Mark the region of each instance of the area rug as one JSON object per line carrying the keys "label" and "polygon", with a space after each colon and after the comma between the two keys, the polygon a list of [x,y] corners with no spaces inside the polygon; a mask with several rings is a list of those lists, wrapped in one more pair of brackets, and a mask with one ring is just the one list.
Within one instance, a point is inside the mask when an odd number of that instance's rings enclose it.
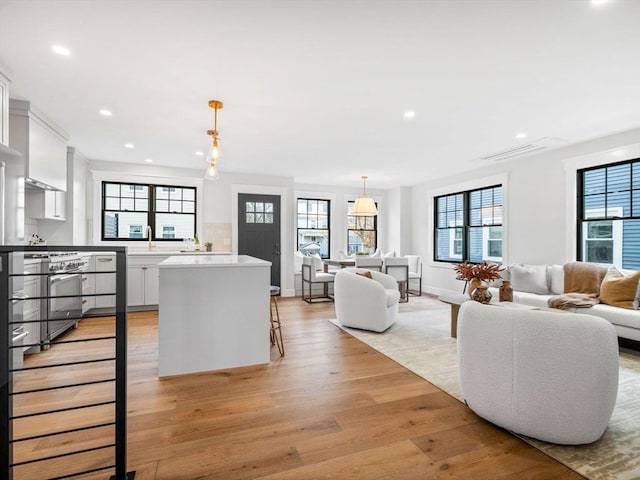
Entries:
{"label": "area rug", "polygon": [[[619,391],[615,409],[603,438],[592,444],[584,446],[561,446],[522,437],[526,441],[589,479],[598,480],[640,480],[640,355],[621,352],[620,357]],[[425,310],[400,313],[395,324],[382,334],[343,327],[335,319],[330,322],[412,371],[456,398],[462,400],[458,381],[456,340],[450,337],[450,314],[448,305],[434,305]]]}

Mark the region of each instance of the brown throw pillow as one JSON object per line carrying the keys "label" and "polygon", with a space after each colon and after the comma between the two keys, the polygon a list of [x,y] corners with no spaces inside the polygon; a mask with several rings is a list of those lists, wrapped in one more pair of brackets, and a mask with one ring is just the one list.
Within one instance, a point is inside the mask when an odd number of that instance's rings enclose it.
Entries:
{"label": "brown throw pillow", "polygon": [[356,272],[356,274],[367,278],[372,279],[372,276],[370,271],[366,271],[364,272]]}
{"label": "brown throw pillow", "polygon": [[601,303],[624,308],[633,309],[633,304],[635,300],[637,290],[640,279],[640,272],[636,272],[630,275],[625,275],[615,268],[610,268],[601,285],[600,292],[600,299]]}

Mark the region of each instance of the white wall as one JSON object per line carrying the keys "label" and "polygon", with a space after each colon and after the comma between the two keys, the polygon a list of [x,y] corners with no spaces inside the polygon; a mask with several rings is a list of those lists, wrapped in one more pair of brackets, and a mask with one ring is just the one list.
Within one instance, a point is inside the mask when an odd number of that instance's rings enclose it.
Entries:
{"label": "white wall", "polygon": [[73,167],[73,173],[68,180],[72,182],[72,195],[71,202],[68,201],[66,207],[67,215],[72,214],[72,224],[73,232],[72,245],[86,245],[88,241],[87,220],[87,190],[88,160],[85,156],[78,152],[71,146],[68,161]]}
{"label": "white wall", "polygon": [[389,251],[394,250],[397,255],[402,255],[413,254],[412,248],[412,189],[409,187],[400,187],[388,191],[386,201],[386,226],[385,230],[387,239],[384,251]]}
{"label": "white wall", "polygon": [[501,162],[486,163],[484,167],[472,170],[462,174],[421,185],[412,188],[411,196],[414,207],[412,218],[412,247],[423,259],[423,289],[438,294],[447,291],[462,291],[463,282],[455,280],[452,264],[433,261],[433,196],[501,183],[504,188],[504,221],[503,264],[522,263],[562,264],[576,259],[575,236],[576,212],[576,195],[575,186],[577,169],[600,164],[611,163],[640,157],[640,128],[544,153]]}
{"label": "white wall", "polygon": [[[223,173],[218,180],[212,182],[204,181],[202,171],[147,165],[135,165],[116,162],[90,161],[89,168],[87,195],[89,199],[87,209],[90,243],[101,244],[100,237],[100,185],[103,180],[124,181],[149,181],[159,183],[178,183],[199,186],[197,225],[198,234],[202,239],[203,225],[229,223],[232,227],[231,251],[237,252],[237,197],[239,193],[272,194],[281,196],[281,253],[282,291],[284,295],[294,295],[294,270],[293,259],[296,246],[296,198],[301,197],[328,198],[332,200],[331,221],[332,236],[331,241],[331,257],[337,257],[340,250],[346,250],[346,202],[358,198],[359,188],[347,188],[322,185],[295,185],[292,177]],[[372,189],[369,193],[379,204],[379,225],[378,244],[385,252],[395,247],[387,246],[387,238],[390,234],[386,201],[386,191]],[[139,242],[108,242],[108,244],[128,245],[131,249],[147,247]],[[175,247],[176,243],[157,241],[158,249]],[[408,188],[402,195],[408,198],[410,193]]]}
{"label": "white wall", "polygon": [[[296,241],[295,235],[296,221],[296,198],[314,198],[331,200],[330,222],[331,234],[330,258],[338,258],[340,251],[347,252],[347,202],[356,200],[361,192],[358,188],[339,187],[327,185],[296,184],[292,200],[293,216],[293,234],[294,248]],[[378,247],[384,251],[390,250],[388,237],[389,233],[387,226],[389,222],[389,211],[387,191],[376,189],[368,189],[367,194],[373,198],[378,204],[378,236],[377,241]]]}

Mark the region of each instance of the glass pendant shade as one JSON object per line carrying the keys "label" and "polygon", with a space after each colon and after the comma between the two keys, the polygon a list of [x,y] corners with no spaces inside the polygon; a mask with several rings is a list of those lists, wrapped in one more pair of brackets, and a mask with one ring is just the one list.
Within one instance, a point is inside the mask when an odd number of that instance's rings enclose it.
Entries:
{"label": "glass pendant shade", "polygon": [[214,180],[219,178],[219,173],[215,163],[215,161],[211,161],[205,173],[205,177],[203,177],[207,180]]}
{"label": "glass pendant shade", "polygon": [[217,161],[220,155],[219,142],[217,127],[217,111],[223,107],[223,103],[218,100],[209,100],[209,106],[214,109],[214,126],[213,130],[208,130],[206,133],[212,137],[212,143],[206,158],[208,165],[204,178],[207,180],[214,180],[219,178],[219,173],[217,167]]}
{"label": "glass pendant shade", "polygon": [[208,166],[204,178],[208,180],[214,180],[219,178],[219,174],[217,166],[217,160],[219,157],[219,144],[218,139],[214,137],[213,141],[206,158],[208,163]]}
{"label": "glass pendant shade", "polygon": [[219,151],[219,142],[217,138],[214,138],[212,146],[207,157],[209,161],[213,160],[216,161],[218,160],[220,152]]}

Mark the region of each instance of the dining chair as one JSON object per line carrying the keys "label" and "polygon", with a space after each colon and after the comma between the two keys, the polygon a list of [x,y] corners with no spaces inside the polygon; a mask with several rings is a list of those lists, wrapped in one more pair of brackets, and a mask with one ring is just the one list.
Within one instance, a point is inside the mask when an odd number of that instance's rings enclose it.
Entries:
{"label": "dining chair", "polygon": [[382,272],[382,258],[378,257],[371,257],[355,256],[355,264],[356,268],[362,268]]}
{"label": "dining chair", "polygon": [[384,273],[385,273],[391,276],[397,281],[400,294],[400,300],[403,302],[408,302],[409,262],[408,258],[402,257],[390,257],[384,259]]}
{"label": "dining chair", "polygon": [[[303,258],[302,271],[302,299],[308,303],[316,303],[322,301],[333,301],[333,296],[329,294],[329,284],[334,283],[335,275],[323,272],[323,261],[318,262],[314,257],[306,256]],[[315,294],[315,296],[312,292],[314,284],[322,284],[323,292],[321,295]],[[305,284],[308,288],[308,296],[304,294],[306,291]]]}
{"label": "dining chair", "polygon": [[[406,255],[403,257],[408,259],[409,275],[409,279],[407,289],[408,294],[412,296],[422,296],[422,268],[421,257],[416,255]],[[417,280],[419,284],[417,290],[410,288],[411,282]]]}

